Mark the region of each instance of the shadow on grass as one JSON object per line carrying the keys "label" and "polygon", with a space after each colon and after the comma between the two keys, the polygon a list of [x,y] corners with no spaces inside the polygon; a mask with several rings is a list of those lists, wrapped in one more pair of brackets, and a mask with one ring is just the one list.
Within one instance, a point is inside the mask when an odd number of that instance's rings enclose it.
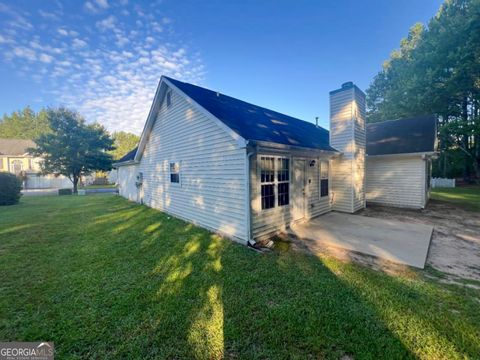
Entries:
{"label": "shadow on grass", "polygon": [[[0,300],[0,338],[12,340],[54,340],[60,357],[175,358],[337,358],[350,354],[354,359],[369,358],[459,357],[463,354],[474,356],[480,349],[475,338],[478,333],[478,317],[460,316],[447,312],[456,306],[455,294],[404,278],[398,279],[351,264],[291,252],[259,254],[180,220],[115,197],[97,197],[55,202],[31,202],[32,206],[23,208],[4,225],[21,226],[21,216],[30,216],[29,228],[10,232],[10,245],[38,236],[30,245],[16,248],[19,262],[8,259],[2,266],[2,296]],[[56,212],[46,227],[42,218],[47,209]],[[473,304],[466,308],[473,314]]]}

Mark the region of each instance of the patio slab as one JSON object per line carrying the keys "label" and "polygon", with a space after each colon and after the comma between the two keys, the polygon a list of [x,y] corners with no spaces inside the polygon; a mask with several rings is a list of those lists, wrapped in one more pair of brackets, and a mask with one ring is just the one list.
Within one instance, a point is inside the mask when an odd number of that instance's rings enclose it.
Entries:
{"label": "patio slab", "polygon": [[433,227],[428,225],[368,217],[359,215],[331,212],[305,222],[295,223],[290,227],[289,232],[297,237],[308,241],[313,245],[323,245],[339,247],[349,250],[373,256],[394,262],[424,269],[432,234]]}

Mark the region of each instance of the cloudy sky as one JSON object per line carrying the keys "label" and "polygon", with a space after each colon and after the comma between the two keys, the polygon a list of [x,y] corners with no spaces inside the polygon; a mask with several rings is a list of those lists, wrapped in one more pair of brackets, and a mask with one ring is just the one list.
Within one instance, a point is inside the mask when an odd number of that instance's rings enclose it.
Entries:
{"label": "cloudy sky", "polygon": [[441,0],[365,1],[344,0],[319,2],[309,1],[195,1],[191,0],[135,1],[131,0],[37,1],[0,1],[0,113],[9,113],[28,105],[37,110],[44,106],[64,105],[76,109],[89,121],[99,121],[111,131],[122,130],[139,133],[143,126],[160,76],[164,75],[205,86],[224,93],[310,121],[319,115],[321,125],[328,125],[328,91],[336,88],[343,82],[351,80],[365,90],[387,56],[416,21],[424,22],[434,15],[440,4]]}

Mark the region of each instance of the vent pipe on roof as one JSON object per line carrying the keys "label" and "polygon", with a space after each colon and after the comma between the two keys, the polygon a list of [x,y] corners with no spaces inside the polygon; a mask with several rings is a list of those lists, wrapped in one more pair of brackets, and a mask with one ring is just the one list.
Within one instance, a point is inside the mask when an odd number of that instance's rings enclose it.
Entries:
{"label": "vent pipe on roof", "polygon": [[216,96],[219,97],[220,97],[220,93],[218,92],[216,92]]}
{"label": "vent pipe on roof", "polygon": [[319,116],[315,117],[316,125],[317,128],[318,126],[318,117]]}

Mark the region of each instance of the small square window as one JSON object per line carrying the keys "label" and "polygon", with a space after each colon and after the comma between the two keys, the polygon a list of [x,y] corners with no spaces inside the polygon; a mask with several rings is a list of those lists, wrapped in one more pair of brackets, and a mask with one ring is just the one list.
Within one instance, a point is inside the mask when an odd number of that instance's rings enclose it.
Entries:
{"label": "small square window", "polygon": [[170,165],[170,182],[173,183],[180,183],[180,163],[178,162],[171,162]]}
{"label": "small square window", "polygon": [[166,96],[166,103],[168,109],[171,105],[172,101],[171,90],[168,90]]}
{"label": "small square window", "polygon": [[323,197],[328,196],[329,192],[329,179],[328,181],[329,175],[329,163],[326,161],[322,161],[320,165],[320,196]]}

